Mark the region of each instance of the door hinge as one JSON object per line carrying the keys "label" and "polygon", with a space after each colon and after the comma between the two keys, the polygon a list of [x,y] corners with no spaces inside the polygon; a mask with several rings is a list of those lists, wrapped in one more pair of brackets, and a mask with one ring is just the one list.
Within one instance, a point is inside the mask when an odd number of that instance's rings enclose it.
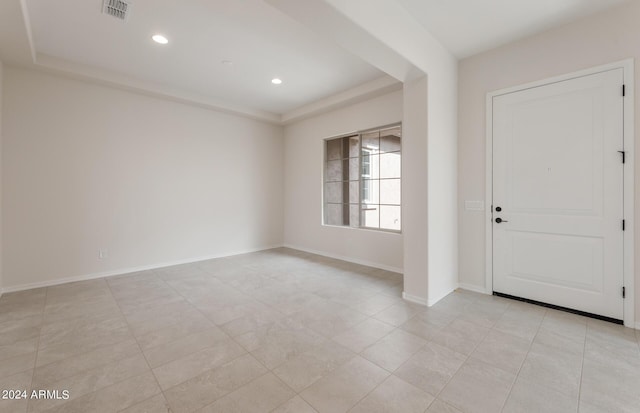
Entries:
{"label": "door hinge", "polygon": [[623,299],[626,298],[626,290],[624,286],[622,288],[622,297]]}
{"label": "door hinge", "polygon": [[622,223],[622,230],[625,231],[625,221],[623,218]]}
{"label": "door hinge", "polygon": [[623,84],[622,87],[622,95],[623,97],[626,96],[626,85]]}
{"label": "door hinge", "polygon": [[626,161],[626,151],[618,151],[621,155],[622,153],[622,163],[624,164]]}

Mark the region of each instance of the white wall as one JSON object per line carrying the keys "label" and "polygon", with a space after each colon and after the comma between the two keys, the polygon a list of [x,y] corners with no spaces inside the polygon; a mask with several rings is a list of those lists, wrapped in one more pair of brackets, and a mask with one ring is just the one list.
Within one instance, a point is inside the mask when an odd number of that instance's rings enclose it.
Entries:
{"label": "white wall", "polygon": [[[43,73],[4,67],[4,110],[2,167],[3,183],[2,218],[4,241],[4,289],[101,273],[126,271],[132,268],[217,256],[281,245],[283,241],[283,131],[282,127]],[[108,258],[98,259],[98,249],[108,249]]]}
{"label": "white wall", "polygon": [[[468,212],[463,209],[464,200],[485,200],[485,97],[488,92],[633,57],[637,59],[640,55],[638,44],[640,37],[640,26],[637,21],[640,14],[640,2],[631,2],[606,12],[463,60],[459,64],[459,149],[458,153],[459,175],[459,262],[461,283],[485,289],[485,221],[483,212]],[[636,320],[640,319],[640,259],[640,243],[636,242],[635,260],[636,276]],[[635,232],[640,235],[640,190],[636,188]],[[640,64],[635,64],[636,93],[639,97]],[[636,164],[635,182],[640,183],[640,167]],[[640,105],[636,105],[636,120],[640,118]],[[636,121],[636,142],[640,131],[640,126]],[[636,160],[640,152],[640,145],[636,144]]]}
{"label": "white wall", "polygon": [[402,91],[398,91],[285,126],[285,245],[297,248],[364,263],[379,267],[402,271],[403,254],[402,249],[403,238],[402,234],[368,230],[322,226],[323,146],[323,139],[356,131],[402,121]]}

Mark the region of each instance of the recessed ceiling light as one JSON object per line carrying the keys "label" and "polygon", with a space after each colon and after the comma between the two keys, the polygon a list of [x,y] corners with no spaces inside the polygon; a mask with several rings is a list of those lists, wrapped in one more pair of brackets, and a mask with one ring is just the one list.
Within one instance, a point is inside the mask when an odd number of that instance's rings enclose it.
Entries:
{"label": "recessed ceiling light", "polygon": [[273,78],[271,82],[276,85],[278,85],[282,84],[282,80],[278,78]]}
{"label": "recessed ceiling light", "polygon": [[229,60],[224,60],[220,62],[222,63],[222,64],[226,66],[233,66],[233,62]]}
{"label": "recessed ceiling light", "polygon": [[160,44],[166,44],[168,43],[168,39],[165,36],[158,34],[152,36],[152,39],[156,42]]}

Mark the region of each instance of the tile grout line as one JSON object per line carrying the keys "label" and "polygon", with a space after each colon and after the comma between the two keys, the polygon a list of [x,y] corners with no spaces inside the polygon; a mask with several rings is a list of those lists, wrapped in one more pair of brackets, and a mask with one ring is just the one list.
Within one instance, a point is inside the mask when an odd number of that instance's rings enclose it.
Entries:
{"label": "tile grout line", "polygon": [[[425,411],[437,400],[439,400],[439,396],[446,387],[456,375],[462,367],[469,359],[475,350],[486,338],[493,327],[492,326],[486,334],[474,347],[468,355],[465,355],[454,350],[451,351],[465,356],[465,360],[461,363],[459,368],[455,371],[436,395],[423,390],[422,391],[434,398],[430,404]],[[430,343],[440,346],[442,345],[434,342],[429,338],[425,338],[420,336],[416,336],[424,339],[427,343],[421,347],[421,349],[416,352],[399,367],[394,372],[396,371],[403,365],[412,357],[420,351],[421,351]],[[452,320],[442,327],[432,326],[439,330],[443,329],[449,326],[461,317],[462,313],[455,316]],[[401,325],[396,328],[398,329],[407,322],[414,319],[418,316],[418,312],[417,312]],[[392,371],[391,375],[393,375],[401,380],[403,380],[395,375]],[[415,335],[409,331],[408,333]],[[410,385],[412,383],[407,383]],[[466,304],[470,305],[471,303]],[[443,402],[442,400],[439,401]]]}
{"label": "tile grout line", "polygon": [[[255,359],[255,357],[243,347],[238,343],[228,334],[221,329],[211,320],[197,307],[186,297],[176,290],[168,283],[163,279],[159,277],[155,271],[149,270],[153,272],[154,276],[161,282],[178,295],[191,307],[203,316],[207,320],[212,323],[213,326],[217,328],[230,339],[245,350],[247,355],[248,354]],[[130,326],[129,322],[126,317],[122,311],[118,302],[114,299],[124,318],[131,333],[133,338],[138,346],[142,355],[149,366],[149,370],[152,374],[158,385],[158,387],[166,403],[168,404],[168,400],[165,394],[165,391],[160,384],[157,377],[146,356],[138,341],[138,339],[133,333]],[[177,360],[178,359],[173,359],[159,365],[155,367],[155,369],[168,364]],[[209,348],[212,346],[208,346],[203,349],[198,350],[184,356],[185,357],[194,354],[207,348]],[[242,354],[228,361],[228,363],[236,360],[239,358],[244,356],[246,354]],[[181,384],[185,382],[184,381],[170,387],[168,390]],[[178,341],[180,339],[176,339],[169,342],[168,344]],[[179,325],[181,323],[174,323],[176,324],[171,324],[171,326]],[[256,359],[257,362],[261,364],[260,361]],[[157,396],[158,395],[154,395],[150,398]],[[112,286],[109,286],[110,291]],[[198,332],[192,334],[198,334]],[[207,370],[213,370],[212,368]],[[268,372],[270,370],[267,368]],[[190,379],[184,380],[186,381]],[[128,408],[132,406],[126,407]]]}
{"label": "tile grout line", "polygon": [[[32,392],[33,388],[36,372],[39,350],[40,350],[40,342],[42,335],[42,331],[44,326],[45,318],[45,313],[47,301],[48,300],[49,286],[45,290],[45,296],[43,306],[42,305],[41,322],[39,328],[38,337],[33,365],[33,369],[30,383],[30,387],[29,391]],[[31,398],[29,398],[27,402],[25,411],[28,412],[31,404]]]}
{"label": "tile grout line", "polygon": [[[321,377],[310,383],[299,391],[292,389],[296,394],[298,396],[315,410],[309,401],[306,400],[302,395],[303,392],[328,375],[343,366],[356,357],[361,357],[366,360],[370,362],[369,360],[361,356],[361,354],[353,351],[350,349],[335,341],[333,338],[343,333],[343,332],[337,334],[330,338],[322,337],[329,342],[335,344],[344,348],[348,351],[354,355],[351,357],[341,365],[327,372],[327,374]],[[275,372],[275,370],[288,362],[286,361],[269,370],[281,381],[282,381],[278,375]],[[367,316],[367,318],[351,327],[353,327],[366,321],[373,317]],[[305,354],[304,352],[299,355]],[[285,385],[289,386],[285,382]],[[376,343],[380,340],[380,338]]]}
{"label": "tile grout line", "polygon": [[[201,315],[214,327],[220,328],[202,312],[186,297],[181,294],[162,278],[156,275],[157,280],[165,284],[171,290],[183,299],[184,302],[192,309]],[[211,329],[211,327],[207,327],[202,330],[190,333],[184,336],[173,339],[165,343],[151,347],[147,350],[153,349],[160,346],[174,343],[186,337],[201,333],[203,331]],[[161,329],[173,327],[177,326],[181,324],[180,322],[176,322],[169,325],[156,330],[150,331],[143,335],[149,334]],[[165,362],[153,368],[152,369],[161,367],[176,360],[177,359],[173,359]],[[195,354],[193,353],[203,350],[201,349],[189,354]],[[220,329],[224,334],[229,335],[221,329]],[[128,321],[125,314],[125,319],[128,324]],[[137,342],[137,338],[134,334],[134,337]],[[141,350],[144,355],[144,350],[141,349]]]}
{"label": "tile grout line", "polygon": [[584,362],[586,354],[586,344],[589,333],[589,325],[588,320],[585,326],[585,337],[583,343],[583,349],[581,363],[581,368],[579,385],[577,401],[576,412],[580,412],[580,403],[582,392],[582,385],[584,369]]}
{"label": "tile grout line", "polygon": [[[246,354],[253,358],[256,362],[265,368],[268,372],[241,386],[243,387],[260,378],[267,374],[271,374],[279,381],[292,391],[296,395],[292,398],[299,397],[301,399],[315,410],[316,410],[311,404],[300,394],[320,379],[315,381],[299,391],[299,392],[292,388],[286,383],[273,371],[276,369],[287,362],[286,361],[277,365],[272,368],[270,368],[264,363],[255,357],[255,355],[240,343],[236,341],[234,337],[221,330],[226,334],[238,345],[246,351]],[[282,315],[284,318],[288,318],[295,314],[296,314],[305,310],[297,311],[291,314],[288,314],[274,307],[267,303],[263,302],[244,291],[238,290],[242,294],[246,295],[275,311]],[[216,327],[220,328],[202,312],[185,297],[176,290],[174,290],[199,311],[202,315],[213,323]],[[219,281],[225,285],[237,290],[234,286],[229,284],[228,282],[217,278],[212,274],[206,271],[207,275],[217,279]],[[314,292],[311,292],[300,290],[300,292],[306,293],[327,301],[331,301],[324,298],[318,295]],[[227,395],[233,393],[232,391],[217,399],[211,403],[201,408],[205,408],[213,404]],[[281,282],[277,279],[268,275],[265,275],[270,279]],[[329,341],[335,342],[330,338],[322,337]],[[278,409],[282,404],[271,410],[272,411]],[[259,270],[253,270],[256,271],[259,273]],[[230,322],[236,320],[236,319],[229,321]],[[284,402],[287,403],[290,399]],[[297,287],[293,286],[294,288],[298,289]],[[359,354],[353,353],[357,356]]]}
{"label": "tile grout line", "polygon": [[[232,336],[225,331],[217,324],[206,315],[199,307],[192,303],[192,301],[174,288],[168,283],[167,284],[165,280],[161,280],[166,283],[169,288],[181,297],[192,307],[214,326],[227,336],[236,344],[242,348],[246,353],[251,355],[258,363],[262,365],[269,371],[272,371],[253,355],[252,352],[247,349]],[[208,277],[212,277],[214,278],[226,286],[234,289],[243,294],[248,296],[253,299],[254,298],[245,293],[241,291],[224,281],[216,277],[212,274],[204,270],[203,270]],[[276,309],[273,309],[281,314],[286,317],[287,315],[281,312]],[[237,320],[237,319],[227,321],[230,322]],[[262,303],[266,306],[268,304]]]}
{"label": "tile grout line", "polygon": [[[281,407],[283,405],[287,403],[296,397],[299,397],[312,407],[315,410],[310,404],[303,399],[295,389],[293,389],[278,376],[272,371],[270,369],[269,373],[273,375],[277,380],[283,384],[294,393],[294,396],[277,406],[272,409],[269,410],[269,413],[270,413]],[[264,376],[259,376],[261,377],[265,376],[263,375]]]}
{"label": "tile grout line", "polygon": [[[251,352],[239,343],[235,342],[238,344],[250,355],[255,359],[280,381],[282,381],[279,376],[273,371],[282,365],[286,363],[286,361],[271,369],[263,363],[256,359],[252,352]],[[287,314],[275,308],[267,303],[263,302],[249,294],[243,291],[238,290],[244,294],[245,294],[267,306],[277,312],[278,312],[287,318],[293,315],[306,310],[297,311],[291,314]],[[289,388],[299,397],[308,404],[313,407],[301,394],[303,392],[314,384],[323,378],[321,377],[299,391],[292,389],[285,383],[284,384]],[[382,321],[373,318],[373,316],[358,311],[349,306],[344,306],[367,317],[359,323],[354,324],[354,326],[364,322],[370,319],[374,319],[374,320],[382,322]],[[325,301],[336,303],[335,301],[323,297],[314,292],[302,291],[301,291],[314,296]],[[394,329],[389,331],[389,332],[375,342],[366,348],[377,343],[385,337],[392,333],[394,331],[400,328],[394,325]],[[373,389],[354,404],[350,409],[350,410],[356,405],[370,393],[376,389],[380,385],[376,385]],[[374,315],[379,313],[397,304],[392,304],[387,306],[383,309],[377,311]],[[332,336],[331,338],[323,337],[327,340],[337,344],[342,345],[334,341]],[[350,360],[357,356],[362,357],[360,353],[366,349],[364,349],[359,353],[353,352],[354,356]],[[224,284],[231,287],[235,289],[235,287],[229,284],[225,281],[217,279]],[[379,292],[366,299],[370,299],[377,295],[383,294]],[[276,281],[280,281],[278,279],[265,275],[269,278]],[[337,370],[340,366],[335,369],[331,370],[331,372]],[[389,377],[393,373],[390,373],[385,380]],[[176,292],[182,296],[177,290]],[[337,304],[343,305],[345,304],[338,303]],[[384,367],[383,370],[388,371]],[[363,357],[366,360],[370,362],[369,360]],[[214,277],[215,279],[215,276],[208,274]],[[230,337],[235,340],[234,337]],[[186,297],[184,298],[188,301]],[[361,301],[366,301],[365,299]],[[411,318],[415,316],[414,314]],[[298,288],[294,286],[294,288]],[[279,406],[275,407],[278,408]]]}
{"label": "tile grout line", "polygon": [[[55,361],[50,362],[41,366],[36,367],[44,367],[54,363],[62,362],[71,358],[80,356],[85,355],[94,351],[122,343],[127,339],[114,343],[106,345],[102,345],[95,348],[91,350],[79,352],[79,353],[68,356]],[[73,318],[66,320],[56,320],[56,322],[63,321],[71,321]],[[93,279],[88,281],[101,280],[99,279]],[[78,282],[83,282],[82,280]],[[62,342],[58,344],[63,344]],[[46,287],[49,288],[51,287]],[[115,299],[114,302],[115,304]]]}
{"label": "tile grout line", "polygon": [[[42,368],[55,363],[68,360],[72,358],[82,356],[90,353],[95,350],[102,349],[108,347],[108,346],[102,346],[95,349],[69,356],[62,359],[45,364],[41,366],[35,366],[31,384],[33,387],[33,381],[35,378],[35,372],[38,367]],[[120,380],[103,387],[84,394],[79,397],[82,397],[91,394],[108,387],[118,384],[131,378],[140,376],[141,375],[136,375],[126,379]],[[77,375],[96,368],[105,366],[107,364],[102,364],[86,370],[83,370],[72,375],[61,378],[56,380],[56,382],[68,379]],[[63,406],[72,401],[71,398],[71,393],[70,398],[59,405],[58,407]],[[57,407],[50,407],[52,408],[48,408],[43,412],[45,412]],[[119,344],[127,340],[122,341],[114,344]],[[37,364],[37,357],[35,362]]]}
{"label": "tile grout line", "polygon": [[534,336],[529,343],[529,347],[525,356],[520,365],[512,383],[508,393],[501,407],[500,411],[502,412],[506,406],[507,403],[512,392],[516,382],[519,377],[519,375],[526,360],[530,353],[536,338],[545,319],[549,313],[547,309],[545,309],[544,314],[537,328]]}
{"label": "tile grout line", "polygon": [[[489,330],[482,339],[475,346],[473,350],[467,355],[466,356],[465,360],[462,362],[460,366],[455,372],[449,379],[446,383],[440,390],[436,396],[436,399],[440,401],[439,396],[459,372],[462,368],[471,358],[476,349],[484,342],[492,330],[494,331],[498,331],[500,330],[495,330],[495,326],[496,322]],[[503,403],[501,410],[504,408],[504,405],[510,394],[516,379],[519,373],[519,370],[518,373],[514,376],[514,380],[511,384],[509,392],[507,395],[507,397]],[[454,322],[460,318],[462,314],[458,314],[455,319],[451,321],[448,325],[449,325]],[[503,316],[508,310],[512,305],[510,302],[509,304],[505,309],[502,314]],[[530,349],[532,345],[535,338],[535,336],[534,336],[529,345],[529,349]],[[539,329],[540,325],[539,325],[537,330],[536,331],[536,336]],[[430,342],[437,344],[431,340],[427,340]],[[503,370],[498,367],[495,367],[503,371],[506,371],[504,370]],[[484,364],[490,365],[492,365],[488,363]],[[450,403],[446,402],[444,402],[448,404]],[[546,316],[546,311],[545,314]],[[525,358],[526,360],[526,355]],[[524,359],[523,362],[524,364]]]}
{"label": "tile grout line", "polygon": [[[232,341],[246,352],[246,353],[233,358],[233,359],[223,364],[227,364],[240,358],[246,355],[248,355],[254,359],[257,363],[264,367],[268,372],[255,378],[237,389],[235,389],[218,398],[212,402],[197,409],[199,410],[203,409],[217,402],[217,401],[239,389],[260,378],[267,374],[271,374],[275,376],[279,381],[280,379],[273,372],[273,371],[257,359],[254,355],[238,342],[234,339],[236,338],[226,332],[215,323],[186,297],[170,285],[166,280],[162,279],[163,282],[173,291],[185,300],[192,307],[209,321]],[[217,278],[213,275],[203,270],[207,276],[215,278],[223,284],[229,286],[227,283]],[[164,393],[164,391],[158,381],[158,384],[165,400],[169,403]],[[190,380],[191,378],[186,380],[171,387],[172,388],[178,386],[186,381]],[[157,381],[155,374],[152,369],[152,372]],[[206,371],[217,369],[213,368]],[[291,389],[296,395],[295,390]],[[235,289],[232,285],[230,287]],[[290,387],[287,385],[288,389]],[[164,364],[168,364],[168,362]],[[238,290],[243,293],[242,291]]]}
{"label": "tile grout line", "polygon": [[[130,333],[147,365],[149,368],[149,372],[151,373],[155,380],[159,390],[166,403],[168,403],[163,390],[149,363],[149,362],[141,347],[137,337],[134,334],[130,324],[120,305],[120,304],[113,294],[113,291],[109,282],[105,278],[105,282],[110,293],[119,310],[121,315],[125,322]],[[110,385],[114,385],[130,379],[132,378],[130,377]],[[147,399],[140,401],[139,403],[143,402],[157,396],[157,394]],[[133,406],[137,403],[131,405],[124,408],[118,411],[125,410]],[[157,275],[154,270],[150,270],[155,278]],[[138,377],[144,374],[143,372],[142,374],[132,377]]]}
{"label": "tile grout line", "polygon": [[[372,344],[368,346],[359,353],[356,353],[356,355],[373,364],[385,371],[389,373],[385,378],[362,397],[355,402],[349,409],[347,413],[352,411],[359,403],[372,393],[378,388],[394,374],[392,372],[363,356],[362,357],[362,352],[375,345],[395,331],[399,330],[399,327],[394,326],[394,329],[376,341]],[[420,349],[421,349],[425,346],[423,345]],[[368,318],[373,318],[372,316]]]}
{"label": "tile grout line", "polygon": [[[310,383],[299,391],[295,391],[297,396],[298,396],[313,408],[310,402],[305,399],[301,394],[316,383],[346,364],[350,361],[357,357],[361,357],[363,359],[388,372],[386,369],[373,362],[361,355],[361,353],[370,347],[376,344],[394,331],[399,328],[394,326],[394,328],[376,341],[359,352],[355,352],[332,339],[345,332],[342,332],[330,338],[325,338],[326,340],[345,348],[353,354],[353,357],[346,361],[341,365],[330,371],[324,376],[321,377]],[[367,316],[367,318],[351,327],[354,327],[371,319],[382,322],[382,321],[374,319],[372,316]],[[372,391],[376,389],[379,385],[376,385],[373,389],[360,399],[356,403],[350,410],[354,407]],[[286,361],[273,368],[271,372],[286,363]],[[279,378],[274,371],[274,375]],[[389,373],[390,376],[393,373]]]}
{"label": "tile grout line", "polygon": [[[118,301],[113,294],[113,291],[110,285],[104,276],[103,279],[109,291],[110,295],[117,307],[120,313],[120,315],[124,320],[131,335],[139,349],[141,354],[144,358],[146,363],[149,368],[149,372],[152,373],[160,391],[161,392],[157,394],[162,394],[165,401],[167,401],[164,391],[160,385],[155,374],[148,361],[145,354],[140,345],[136,336],[134,335],[130,325]],[[158,278],[158,280],[165,284],[170,289],[176,293],[180,296],[185,299],[186,302],[196,310],[202,314],[207,320],[212,321],[207,317],[185,297],[170,286],[165,280]],[[40,338],[42,334],[40,329],[38,340],[38,344],[36,348],[36,358],[34,359],[34,363],[33,370],[31,378],[31,387],[33,386],[33,382],[35,375],[35,371],[37,359],[37,352],[39,349],[39,344]],[[41,314],[41,328],[44,323],[44,313],[46,305],[46,301],[48,294],[48,287],[45,291],[45,302],[44,302]],[[91,394],[103,389],[103,388],[118,384],[131,378],[131,377],[112,383],[108,386],[98,389],[86,394]],[[255,356],[245,349],[246,353],[239,356],[229,361],[232,361],[247,354],[251,356],[257,362],[262,365],[259,360],[256,359]],[[90,353],[92,351],[85,352],[67,357],[59,361],[70,359],[70,358]],[[244,348],[225,332],[220,330],[239,346],[244,349]],[[264,374],[272,373],[272,370],[265,366],[264,366],[267,371],[268,372]],[[71,400],[63,402],[60,406],[67,404]],[[140,374],[132,377],[137,377],[143,375],[144,373]],[[153,396],[140,402],[142,402],[158,395]],[[219,328],[216,324],[212,322],[215,327]],[[125,410],[130,407],[134,405],[125,407]],[[154,276],[157,276],[154,271]],[[163,364],[167,364],[171,361]],[[45,365],[52,364],[48,363]],[[265,375],[259,376],[261,377]]]}
{"label": "tile grout line", "polygon": [[[412,384],[407,382],[394,374],[397,370],[416,354],[424,349],[430,341],[400,328],[404,323],[395,328],[378,340],[358,353],[359,356],[381,368],[390,374],[360,399],[349,409],[347,413],[352,411],[358,404],[377,389],[392,376],[412,387],[428,395],[434,397],[425,410],[426,412],[436,399],[436,397]],[[378,343],[386,337],[396,331],[401,331],[423,339],[426,343],[423,345],[416,351],[409,356],[409,358],[394,370],[390,371],[374,362],[361,355],[362,352]],[[405,323],[418,316],[417,312],[411,316]]]}
{"label": "tile grout line", "polygon": [[[454,378],[471,357],[473,353],[477,348],[486,338],[493,327],[492,327],[482,339],[474,346],[473,350],[470,351],[468,355],[465,355],[465,360],[462,362],[458,368],[451,376],[438,392],[434,399],[439,399],[440,395],[448,385]],[[447,324],[448,326],[457,320],[461,315],[457,315],[452,321]],[[428,342],[442,346],[442,345],[433,341],[429,339]],[[458,352],[454,350],[450,349],[450,350],[462,355],[464,354]],[[456,406],[452,406],[454,407],[459,410]],[[446,402],[444,403],[451,404]]]}

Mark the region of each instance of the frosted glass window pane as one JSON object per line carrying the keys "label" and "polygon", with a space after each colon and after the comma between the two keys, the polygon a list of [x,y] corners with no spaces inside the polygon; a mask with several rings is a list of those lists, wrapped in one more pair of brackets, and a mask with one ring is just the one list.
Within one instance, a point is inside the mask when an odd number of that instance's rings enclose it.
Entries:
{"label": "frosted glass window pane", "polygon": [[371,158],[371,174],[370,178],[373,179],[379,179],[380,173],[380,155],[372,155]]}
{"label": "frosted glass window pane", "polygon": [[380,132],[380,148],[382,152],[399,152],[401,149],[401,135],[400,128],[398,127],[396,128],[384,130]]}
{"label": "frosted glass window pane", "polygon": [[400,153],[387,153],[379,155],[380,159],[379,161],[380,165],[380,178],[401,178],[401,157]]}
{"label": "frosted glass window pane", "polygon": [[361,169],[362,177],[366,179],[378,179],[380,172],[380,155],[369,154],[363,154],[361,162]]}
{"label": "frosted glass window pane", "polygon": [[359,180],[360,178],[360,162],[359,158],[350,158],[349,161],[349,180]]}
{"label": "frosted glass window pane", "polygon": [[326,146],[327,160],[337,160],[342,159],[342,139],[334,139],[326,141]]}
{"label": "frosted glass window pane", "polygon": [[350,226],[353,227],[359,227],[360,225],[360,206],[358,205],[351,205],[349,206],[350,210]]}
{"label": "frosted glass window pane", "polygon": [[325,184],[325,203],[343,203],[343,182],[331,182]]}
{"label": "frosted glass window pane", "polygon": [[359,181],[351,181],[353,182],[349,182],[349,203],[351,203],[356,204],[360,202],[360,185]]}
{"label": "frosted glass window pane", "polygon": [[350,173],[349,169],[350,167],[350,159],[348,158],[342,160],[342,172],[343,170],[342,180],[349,180],[348,174]]}
{"label": "frosted glass window pane", "polygon": [[363,180],[362,183],[361,193],[362,195],[362,204],[377,204],[380,202],[379,193],[379,180]]}
{"label": "frosted glass window pane", "polygon": [[341,160],[335,160],[333,161],[328,161],[326,165],[326,169],[325,180],[326,182],[335,181],[343,181],[343,174],[342,172],[343,164]]}
{"label": "frosted glass window pane", "polygon": [[363,205],[362,212],[362,226],[372,228],[379,228],[379,206],[375,205],[377,206],[365,207]]}
{"label": "frosted glass window pane", "polygon": [[360,145],[360,137],[358,136],[353,136],[346,139],[349,139],[349,157],[353,158],[357,158],[359,157]]}
{"label": "frosted glass window pane", "polygon": [[339,226],[343,225],[343,204],[325,204],[326,219],[325,224],[330,225],[339,225]]}
{"label": "frosted glass window pane", "polygon": [[379,132],[377,130],[376,132],[363,134],[362,137],[362,144],[363,154],[365,150],[370,151],[373,153],[378,153],[380,148]]}
{"label": "frosted glass window pane", "polygon": [[401,183],[400,179],[389,179],[385,180],[380,180],[380,204],[389,204],[400,205],[401,201]]}
{"label": "frosted glass window pane", "polygon": [[401,230],[401,206],[389,206],[381,205],[380,208],[380,228],[392,230]]}

